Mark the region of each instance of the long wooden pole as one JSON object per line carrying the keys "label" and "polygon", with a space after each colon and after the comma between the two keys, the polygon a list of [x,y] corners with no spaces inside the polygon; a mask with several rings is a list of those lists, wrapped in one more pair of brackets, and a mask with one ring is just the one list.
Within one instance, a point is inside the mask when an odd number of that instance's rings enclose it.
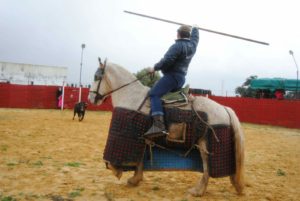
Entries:
{"label": "long wooden pole", "polygon": [[[197,28],[200,30],[205,31],[213,33],[230,37],[239,39],[244,40],[251,42],[258,43],[264,45],[269,45],[269,43],[264,42],[251,39],[239,36],[234,35],[221,32],[212,30],[199,27]],[[165,22],[178,25],[184,25],[184,23],[177,22],[160,18],[155,17],[143,14],[133,12],[124,10],[125,13],[131,14],[143,17],[148,18]],[[190,24],[189,26],[191,26]]]}

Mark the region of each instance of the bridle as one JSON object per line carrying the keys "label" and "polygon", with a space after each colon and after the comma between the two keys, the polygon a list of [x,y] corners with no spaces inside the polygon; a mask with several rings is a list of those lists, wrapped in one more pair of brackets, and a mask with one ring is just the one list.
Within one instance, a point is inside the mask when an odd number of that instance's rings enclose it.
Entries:
{"label": "bridle", "polygon": [[98,58],[100,65],[100,66],[97,70],[94,76],[94,81],[99,81],[97,87],[96,91],[90,91],[88,92],[96,94],[94,101],[94,103],[95,105],[98,101],[103,99],[109,95],[137,81],[142,79],[144,77],[150,74],[148,74],[148,73],[130,82],[119,87],[108,92],[104,94],[99,93],[100,86],[103,78],[104,76],[107,60],[106,58],[103,65],[101,62],[101,60],[102,59]]}
{"label": "bridle", "polygon": [[97,70],[94,76],[94,81],[99,81],[97,87],[96,91],[90,91],[88,92],[96,94],[94,101],[94,104],[96,104],[98,100],[102,100],[107,94],[103,94],[99,93],[100,86],[102,81],[102,79],[104,75],[106,64],[106,59],[103,65],[101,62],[101,60],[102,59],[98,58],[99,60],[100,66]]}

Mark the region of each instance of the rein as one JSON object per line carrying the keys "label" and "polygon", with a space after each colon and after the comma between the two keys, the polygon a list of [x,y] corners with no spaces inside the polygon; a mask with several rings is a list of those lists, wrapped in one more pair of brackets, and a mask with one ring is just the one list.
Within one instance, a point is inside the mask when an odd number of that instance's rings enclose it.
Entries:
{"label": "rein", "polygon": [[138,78],[130,82],[115,89],[100,96],[104,96],[103,97],[111,94],[115,92],[116,91],[117,91],[133,83],[140,80],[147,75],[149,74],[146,74],[144,75],[140,78]]}

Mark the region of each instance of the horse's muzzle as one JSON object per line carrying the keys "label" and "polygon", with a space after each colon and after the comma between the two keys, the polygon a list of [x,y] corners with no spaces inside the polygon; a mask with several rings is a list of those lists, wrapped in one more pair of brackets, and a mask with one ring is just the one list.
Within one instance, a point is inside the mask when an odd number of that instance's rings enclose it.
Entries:
{"label": "horse's muzzle", "polygon": [[90,90],[88,98],[90,102],[94,103],[96,105],[98,101],[104,101],[104,100],[106,96],[98,93],[99,92],[91,91]]}
{"label": "horse's muzzle", "polygon": [[88,99],[90,102],[96,104],[97,100],[96,99],[96,95],[97,97],[96,93],[89,92]]}

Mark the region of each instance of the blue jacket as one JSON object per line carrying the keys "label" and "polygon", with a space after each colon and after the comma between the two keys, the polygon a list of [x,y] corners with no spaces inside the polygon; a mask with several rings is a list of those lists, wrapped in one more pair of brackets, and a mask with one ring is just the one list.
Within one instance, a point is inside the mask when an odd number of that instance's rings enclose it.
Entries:
{"label": "blue jacket", "polygon": [[161,70],[163,74],[168,74],[166,73],[174,74],[174,73],[178,75],[185,76],[187,73],[188,67],[196,51],[199,39],[199,32],[197,28],[193,28],[192,30],[190,39],[185,38],[183,39],[177,39],[175,42],[169,49],[161,60],[156,64],[155,64],[154,68],[156,71]]}

